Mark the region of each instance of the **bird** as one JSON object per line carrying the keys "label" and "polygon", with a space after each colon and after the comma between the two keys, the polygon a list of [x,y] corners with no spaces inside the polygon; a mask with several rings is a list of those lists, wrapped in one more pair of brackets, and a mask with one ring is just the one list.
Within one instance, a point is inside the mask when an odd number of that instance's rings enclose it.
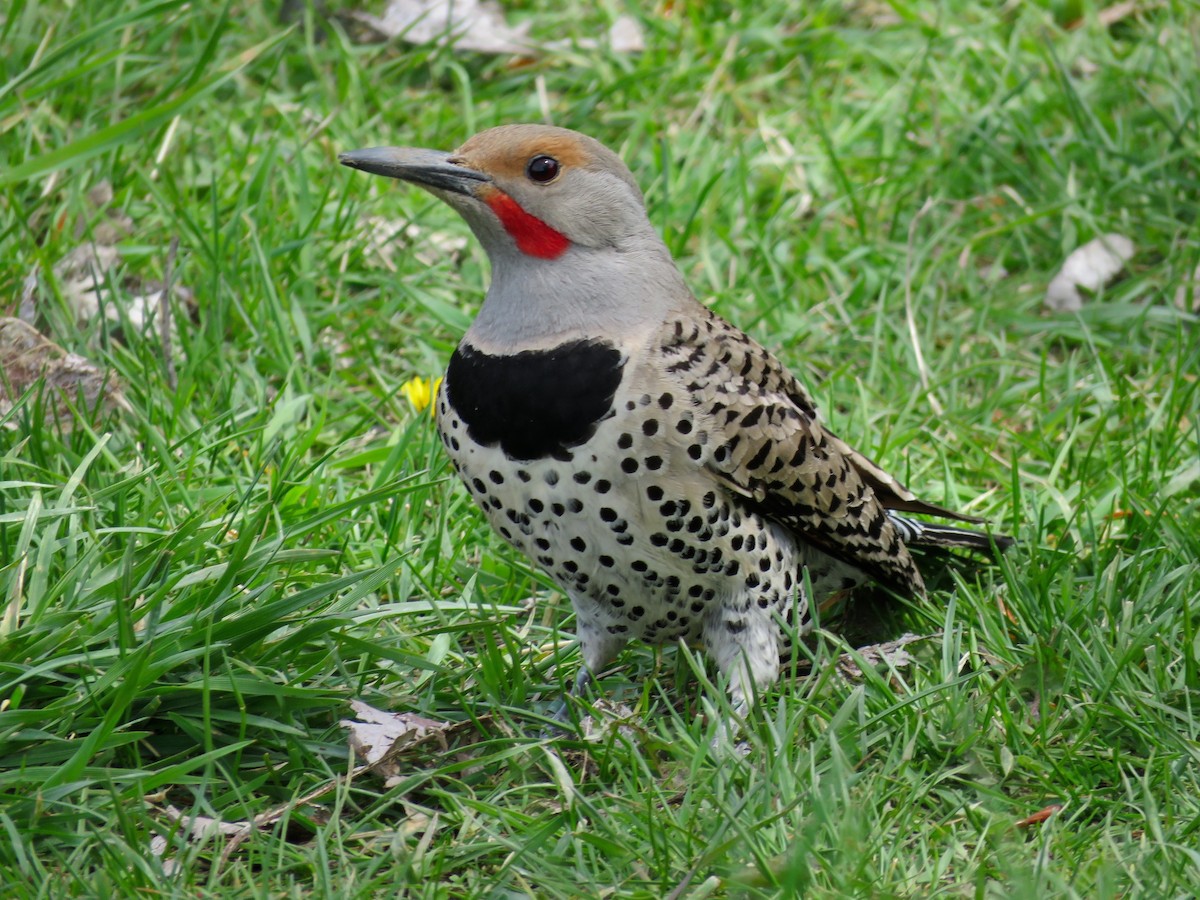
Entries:
{"label": "bird", "polygon": [[651,220],[639,184],[620,157],[596,139],[568,129],[538,124],[507,124],[481,131],[453,151],[377,146],[339,154],[342,165],[420,186],[459,212],[487,253],[492,277],[479,311],[449,360],[436,401],[436,426],[453,467],[494,530],[543,569],[571,601],[582,664],[567,696],[581,694],[630,641],[700,645],[724,681],[733,713],[744,718],[760,693],[776,682],[793,637],[810,629],[814,612],[871,580],[906,598],[927,595],[912,548],[998,552],[1013,542],[1008,536],[916,518],[917,514],[979,525],[984,521],[925,501],[827,428],[806,388],[771,351],[697,301]]}

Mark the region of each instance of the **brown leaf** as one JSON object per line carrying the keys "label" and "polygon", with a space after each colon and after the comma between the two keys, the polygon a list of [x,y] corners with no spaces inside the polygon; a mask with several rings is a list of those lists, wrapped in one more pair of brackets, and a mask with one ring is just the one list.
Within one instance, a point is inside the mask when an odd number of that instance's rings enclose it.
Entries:
{"label": "brown leaf", "polygon": [[77,247],[65,255],[54,267],[54,273],[60,284],[62,292],[77,321],[82,322],[90,321],[98,312],[100,305],[99,293],[120,258],[120,254],[116,246],[94,243],[88,243]]}
{"label": "brown leaf", "polygon": [[471,721],[456,723],[435,720],[412,713],[390,713],[375,708],[361,701],[351,700],[351,707],[356,719],[341,720],[340,724],[349,730],[349,745],[356,758],[387,783],[396,780],[404,770],[399,763],[401,757],[424,745],[433,743],[441,753],[449,750],[449,737],[472,726]]}
{"label": "brown leaf", "polygon": [[858,0],[847,5],[847,12],[856,19],[873,28],[886,28],[903,24],[903,20],[891,4],[877,0]]}
{"label": "brown leaf", "polygon": [[70,403],[76,402],[81,393],[87,409],[105,408],[133,412],[116,377],[83,357],[65,350],[43,336],[26,322],[16,318],[0,318],[0,414],[7,413],[18,398],[39,381],[43,381],[47,393],[52,395],[45,411],[62,426],[69,428],[72,421]]}
{"label": "brown leaf", "polygon": [[[904,649],[906,645],[927,639],[927,636],[919,636],[909,632],[894,640],[865,646],[857,649],[857,656],[869,665],[875,667],[883,666],[896,669],[903,668],[913,663],[913,657]],[[837,665],[840,673],[847,681],[857,681],[863,679],[863,673],[854,654],[844,654],[839,657]]]}
{"label": "brown leaf", "polygon": [[[622,54],[630,54],[645,51],[645,41],[641,27],[637,21],[630,16],[622,15],[615,19],[607,34],[607,41],[608,47],[612,52]],[[596,42],[589,42],[584,46],[591,46]]]}
{"label": "brown leaf", "polygon": [[[108,321],[129,323],[135,330],[144,331],[157,318],[164,315],[170,326],[169,306],[164,302],[167,291],[182,304],[191,305],[193,295],[186,287],[158,284],[127,275],[122,278],[119,268],[122,257],[118,242],[133,233],[134,223],[122,210],[109,208],[114,198],[112,187],[106,180],[91,188],[87,196],[88,211],[76,220],[74,235],[77,241],[87,240],[61,258],[53,269],[63,295],[78,322],[89,323],[102,314]],[[23,302],[21,317],[30,323],[35,321],[34,297],[30,295],[28,303]],[[170,282],[178,241],[177,237],[171,241],[165,268]],[[160,326],[161,338],[169,361],[169,328]]]}
{"label": "brown leaf", "polygon": [[1014,827],[1021,828],[1027,828],[1044,822],[1056,813],[1062,810],[1062,804],[1050,804],[1037,812],[1016,822]]}

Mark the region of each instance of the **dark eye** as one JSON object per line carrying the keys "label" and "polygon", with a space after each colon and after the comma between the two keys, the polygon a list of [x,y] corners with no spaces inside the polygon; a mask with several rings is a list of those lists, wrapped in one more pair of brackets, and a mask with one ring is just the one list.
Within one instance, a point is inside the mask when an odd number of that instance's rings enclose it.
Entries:
{"label": "dark eye", "polygon": [[537,183],[547,183],[555,179],[560,174],[560,163],[552,157],[544,155],[540,155],[532,158],[527,165],[526,171],[529,178]]}

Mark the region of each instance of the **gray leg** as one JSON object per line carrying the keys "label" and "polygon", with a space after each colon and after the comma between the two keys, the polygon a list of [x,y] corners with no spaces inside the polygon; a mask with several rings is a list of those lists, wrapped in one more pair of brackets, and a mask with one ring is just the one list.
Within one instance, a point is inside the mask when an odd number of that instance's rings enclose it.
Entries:
{"label": "gray leg", "polygon": [[576,604],[572,598],[576,610],[577,630],[583,661],[572,687],[552,711],[552,717],[557,721],[565,724],[568,720],[568,706],[570,698],[581,695],[593,682],[594,674],[601,671],[627,643],[627,638],[609,633],[603,623],[596,620],[594,612],[588,604]]}
{"label": "gray leg", "polygon": [[567,723],[568,698],[581,695],[587,689],[594,679],[592,674],[585,663],[578,672],[573,685],[566,694],[555,706],[552,712],[552,719],[562,723]]}

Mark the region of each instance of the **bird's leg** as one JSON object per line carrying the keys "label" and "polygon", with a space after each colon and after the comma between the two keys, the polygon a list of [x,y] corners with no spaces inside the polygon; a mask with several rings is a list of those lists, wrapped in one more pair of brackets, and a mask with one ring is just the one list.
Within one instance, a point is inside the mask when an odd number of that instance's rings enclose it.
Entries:
{"label": "bird's leg", "polygon": [[579,670],[572,686],[554,707],[550,716],[557,722],[565,723],[569,720],[567,715],[569,698],[579,696],[583,693],[594,680],[593,674],[585,662]]}
{"label": "bird's leg", "polygon": [[737,732],[740,720],[744,719],[757,692],[763,690],[777,679],[779,668],[779,642],[777,628],[773,621],[765,616],[756,616],[748,610],[740,613],[728,607],[716,611],[706,624],[704,640],[708,654],[712,657],[719,671],[727,680],[729,696],[734,716],[734,722],[722,722],[716,743],[727,743],[729,738]]}
{"label": "bird's leg", "polygon": [[601,671],[617,654],[627,642],[626,638],[609,633],[604,625],[594,620],[594,616],[587,606],[575,603],[577,615],[577,632],[583,661],[572,686],[552,711],[552,719],[565,724],[568,720],[568,707],[570,698],[579,696],[593,683],[595,674]]}

